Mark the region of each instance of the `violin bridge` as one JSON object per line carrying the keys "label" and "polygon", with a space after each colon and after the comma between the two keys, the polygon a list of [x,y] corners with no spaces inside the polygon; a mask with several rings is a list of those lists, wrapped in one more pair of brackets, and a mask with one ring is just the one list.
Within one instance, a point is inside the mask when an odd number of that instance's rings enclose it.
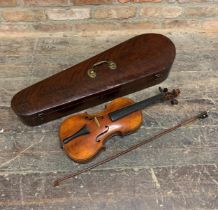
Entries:
{"label": "violin bridge", "polygon": [[98,128],[100,128],[100,124],[97,118],[98,117],[94,117],[94,121],[96,124]]}

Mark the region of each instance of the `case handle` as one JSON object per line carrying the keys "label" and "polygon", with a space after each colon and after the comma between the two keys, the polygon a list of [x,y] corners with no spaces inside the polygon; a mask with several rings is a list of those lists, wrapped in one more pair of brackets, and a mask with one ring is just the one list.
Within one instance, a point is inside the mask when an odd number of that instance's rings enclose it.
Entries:
{"label": "case handle", "polygon": [[104,60],[106,61],[100,61],[95,63],[92,67],[93,68],[90,68],[87,72],[88,76],[91,78],[95,78],[97,76],[95,67],[96,67],[98,66],[106,63],[109,69],[114,70],[118,67],[117,66],[115,62],[111,61],[110,61]]}

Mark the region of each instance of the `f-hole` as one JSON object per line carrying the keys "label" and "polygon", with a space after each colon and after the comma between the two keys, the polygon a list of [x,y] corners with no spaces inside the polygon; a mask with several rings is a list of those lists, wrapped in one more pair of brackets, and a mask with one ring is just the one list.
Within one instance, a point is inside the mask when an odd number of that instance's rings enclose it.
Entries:
{"label": "f-hole", "polygon": [[101,141],[100,137],[106,133],[108,132],[109,128],[109,126],[105,126],[105,130],[96,137],[96,142],[100,142]]}

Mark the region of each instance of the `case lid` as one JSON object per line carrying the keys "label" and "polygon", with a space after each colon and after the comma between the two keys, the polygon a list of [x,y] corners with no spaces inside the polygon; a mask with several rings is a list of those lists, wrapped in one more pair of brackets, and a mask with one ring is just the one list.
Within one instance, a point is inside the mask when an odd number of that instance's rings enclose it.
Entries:
{"label": "case lid", "polygon": [[[130,39],[114,47],[84,61],[37,83],[21,91],[14,96],[12,100],[12,107],[16,114],[21,117],[34,117],[34,118],[51,113],[62,112],[61,110],[70,109],[94,99],[98,98],[98,103],[104,102],[106,100],[99,100],[99,96],[101,97],[111,92],[115,92],[125,88],[125,93],[130,93],[132,88],[137,85],[140,81],[146,81],[145,79],[152,75],[157,75],[161,72],[167,71],[165,77],[156,82],[156,84],[165,79],[172,64],[175,56],[175,45],[166,37],[159,34],[143,34]],[[144,87],[152,85],[150,84],[144,84]]]}

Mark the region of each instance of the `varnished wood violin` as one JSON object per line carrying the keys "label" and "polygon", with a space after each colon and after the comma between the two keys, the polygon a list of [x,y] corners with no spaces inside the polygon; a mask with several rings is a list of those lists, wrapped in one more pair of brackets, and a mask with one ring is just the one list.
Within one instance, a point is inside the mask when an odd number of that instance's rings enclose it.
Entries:
{"label": "varnished wood violin", "polygon": [[141,126],[142,120],[142,114],[141,110],[148,106],[152,105],[156,103],[163,102],[167,100],[170,100],[172,104],[176,104],[179,102],[175,99],[180,93],[180,89],[173,89],[170,93],[167,88],[159,88],[160,93],[154,96],[139,102],[135,103],[131,99],[125,98],[119,98],[114,100],[105,106],[105,109],[95,114],[91,115],[87,113],[82,113],[74,115],[68,118],[61,124],[59,132],[60,139],[62,147],[68,156],[73,160],[80,163],[84,163],[90,160],[96,156],[104,147],[105,142],[111,137],[117,135],[123,136],[134,132]]}

